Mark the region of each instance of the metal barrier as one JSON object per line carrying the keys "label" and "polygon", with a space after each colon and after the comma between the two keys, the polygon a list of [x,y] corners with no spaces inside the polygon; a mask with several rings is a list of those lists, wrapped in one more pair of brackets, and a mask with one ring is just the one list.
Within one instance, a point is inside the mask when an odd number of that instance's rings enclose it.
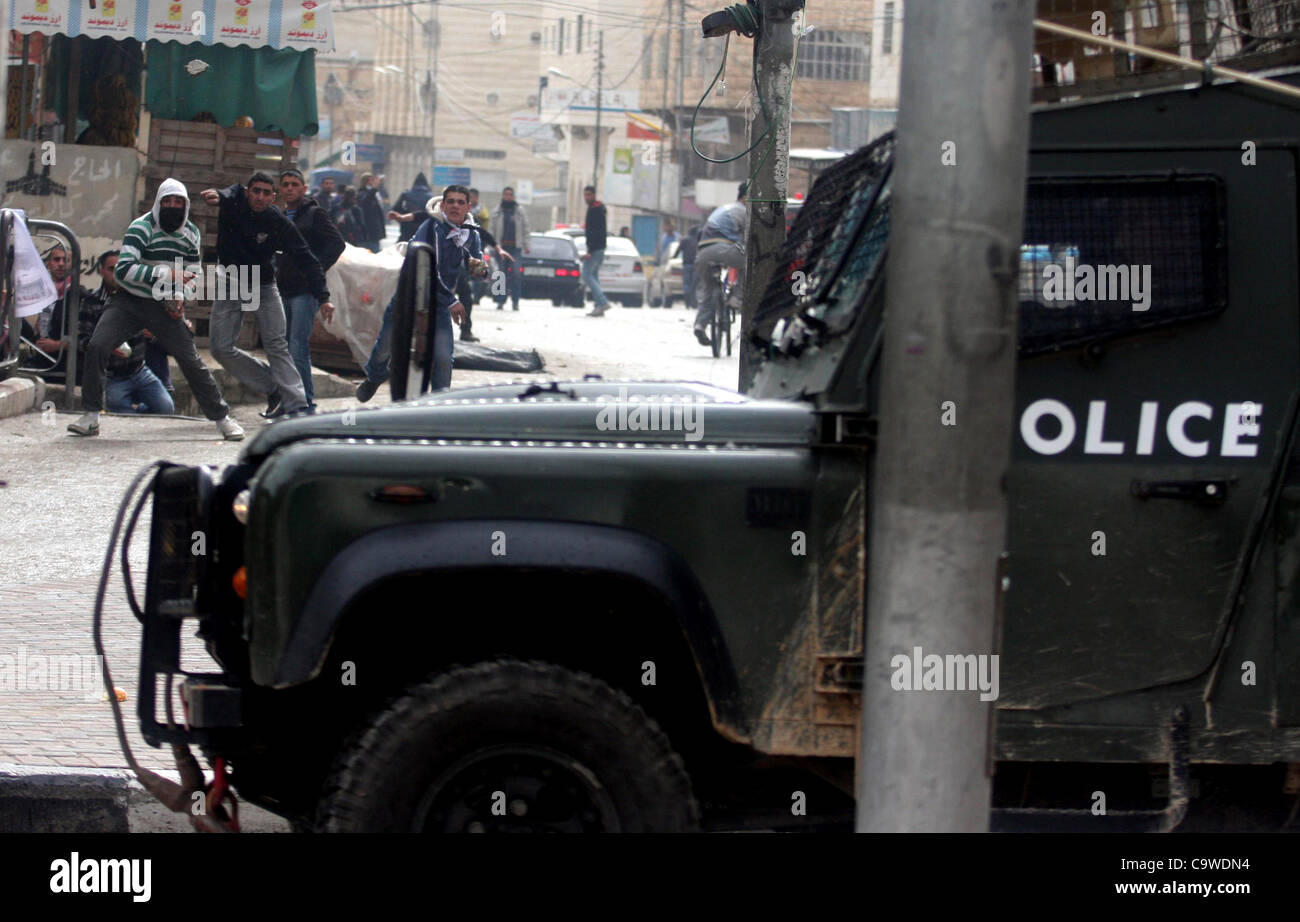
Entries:
{"label": "metal barrier", "polygon": [[[30,217],[25,223],[30,232],[55,234],[64,239],[69,254],[72,279],[64,299],[63,333],[67,338],[65,370],[65,409],[75,409],[77,402],[76,390],[80,312],[80,263],[81,251],[78,238],[68,227],[60,222]],[[11,209],[3,209],[0,213],[0,326],[6,333],[0,356],[0,371],[13,371],[18,369],[22,321],[16,317],[16,300],[13,283],[14,246],[13,237],[13,223],[17,218],[17,212]]]}
{"label": "metal barrier", "polygon": [[72,278],[64,302],[63,334],[68,338],[65,369],[65,409],[74,410],[77,406],[76,391],[80,313],[80,277],[81,251],[78,238],[68,227],[60,222],[44,219],[30,218],[27,222],[28,230],[34,232],[52,232],[64,238],[68,245]]}
{"label": "metal barrier", "polygon": [[16,316],[16,300],[13,289],[11,274],[14,252],[12,236],[16,213],[9,209],[0,210],[0,334],[4,336],[0,350],[0,373],[7,373],[18,366],[19,335],[21,325]]}

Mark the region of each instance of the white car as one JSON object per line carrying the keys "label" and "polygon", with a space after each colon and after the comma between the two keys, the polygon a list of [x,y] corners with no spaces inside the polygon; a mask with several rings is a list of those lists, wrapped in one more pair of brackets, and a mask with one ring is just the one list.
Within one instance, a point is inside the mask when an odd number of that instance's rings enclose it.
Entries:
{"label": "white car", "polygon": [[[645,277],[640,255],[634,243],[626,238],[608,236],[604,259],[598,276],[601,287],[610,301],[616,301],[627,307],[643,307],[645,291]],[[562,231],[552,231],[548,233],[570,238],[578,248],[580,258],[586,254],[585,235]]]}
{"label": "white car", "polygon": [[680,248],[680,241],[673,241],[669,246],[665,265],[657,267],[647,283],[647,296],[651,306],[659,306],[672,307],[675,301],[683,298],[683,269]]}

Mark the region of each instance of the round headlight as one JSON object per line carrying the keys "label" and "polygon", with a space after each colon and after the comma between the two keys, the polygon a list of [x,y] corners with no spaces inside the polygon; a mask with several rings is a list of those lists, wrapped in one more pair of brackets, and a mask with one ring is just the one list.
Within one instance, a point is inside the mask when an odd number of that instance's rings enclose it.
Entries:
{"label": "round headlight", "polygon": [[232,511],[234,516],[240,524],[247,524],[251,497],[250,489],[244,489],[238,493],[232,502]]}

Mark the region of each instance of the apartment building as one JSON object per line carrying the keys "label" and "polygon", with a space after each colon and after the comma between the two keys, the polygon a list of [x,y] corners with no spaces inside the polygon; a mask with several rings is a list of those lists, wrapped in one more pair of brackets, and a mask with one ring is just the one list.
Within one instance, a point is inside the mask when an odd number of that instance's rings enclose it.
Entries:
{"label": "apartment building", "polygon": [[[697,180],[742,181],[749,173],[751,157],[727,163],[712,163],[694,151],[722,161],[749,146],[749,126],[759,108],[752,94],[753,40],[732,34],[726,53],[725,69],[714,83],[723,62],[725,39],[703,37],[700,22],[703,16],[721,7],[678,0],[644,0],[645,22],[660,26],[647,32],[642,63],[643,109],[654,111],[675,131],[671,153],[682,165],[682,189],[686,214],[693,214],[693,186]],[[838,139],[849,150],[865,142],[866,111],[871,101],[873,10],[880,0],[819,0],[804,11],[792,92],[790,148],[828,148]],[[791,176],[792,187],[806,186],[806,177]],[[694,120],[694,149],[689,135]]]}
{"label": "apartment building", "polygon": [[332,0],[337,41],[335,53],[317,56],[318,107],[329,129],[304,149],[312,165],[340,154],[346,141],[356,144],[358,172],[382,163],[391,195],[409,186],[420,171],[435,185],[458,182],[478,187],[490,206],[506,184],[520,187],[535,207],[543,207],[555,200],[560,164],[529,137],[518,136],[518,115],[537,112],[542,31],[539,4],[522,0],[503,0],[490,5],[360,0]]}
{"label": "apartment building", "polygon": [[[536,75],[540,97],[540,131],[544,141],[550,131],[558,143],[551,157],[563,165],[563,207],[556,210],[556,219],[580,224],[586,211],[581,188],[593,183],[608,207],[612,232],[632,221],[633,215],[643,208],[632,207],[638,196],[632,179],[642,180],[645,166],[640,145],[659,123],[640,113],[645,104],[641,91],[643,36],[648,25],[643,20],[644,0],[590,0],[581,4],[565,0],[545,0],[537,5],[541,15],[542,42],[541,57]],[[639,195],[642,206],[653,208],[655,195],[641,188]]]}

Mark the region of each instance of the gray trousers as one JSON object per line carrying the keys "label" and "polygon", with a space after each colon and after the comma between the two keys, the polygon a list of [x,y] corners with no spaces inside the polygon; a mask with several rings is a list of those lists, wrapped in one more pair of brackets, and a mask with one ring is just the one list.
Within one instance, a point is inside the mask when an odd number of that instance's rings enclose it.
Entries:
{"label": "gray trousers", "polygon": [[694,322],[695,329],[706,329],[712,320],[721,295],[720,268],[724,266],[741,270],[738,284],[742,286],[746,260],[744,251],[739,245],[730,242],[724,243],[718,242],[701,246],[697,251],[694,282],[697,313]]}
{"label": "gray trousers", "polygon": [[112,350],[147,328],[160,346],[176,360],[207,418],[216,421],[227,417],[229,409],[217,384],[199,356],[192,335],[181,319],[169,317],[161,303],[120,291],[111,298],[96,326],[87,349],[82,389],[83,409],[102,411],[105,372]]}
{"label": "gray trousers", "polygon": [[286,314],[277,288],[274,284],[260,285],[259,302],[256,311],[261,338],[269,362],[264,362],[236,346],[244,312],[241,301],[228,299],[213,301],[210,319],[210,351],[219,363],[244,384],[257,391],[268,394],[278,391],[285,412],[293,412],[307,407],[301,375],[293,361],[288,347]]}

